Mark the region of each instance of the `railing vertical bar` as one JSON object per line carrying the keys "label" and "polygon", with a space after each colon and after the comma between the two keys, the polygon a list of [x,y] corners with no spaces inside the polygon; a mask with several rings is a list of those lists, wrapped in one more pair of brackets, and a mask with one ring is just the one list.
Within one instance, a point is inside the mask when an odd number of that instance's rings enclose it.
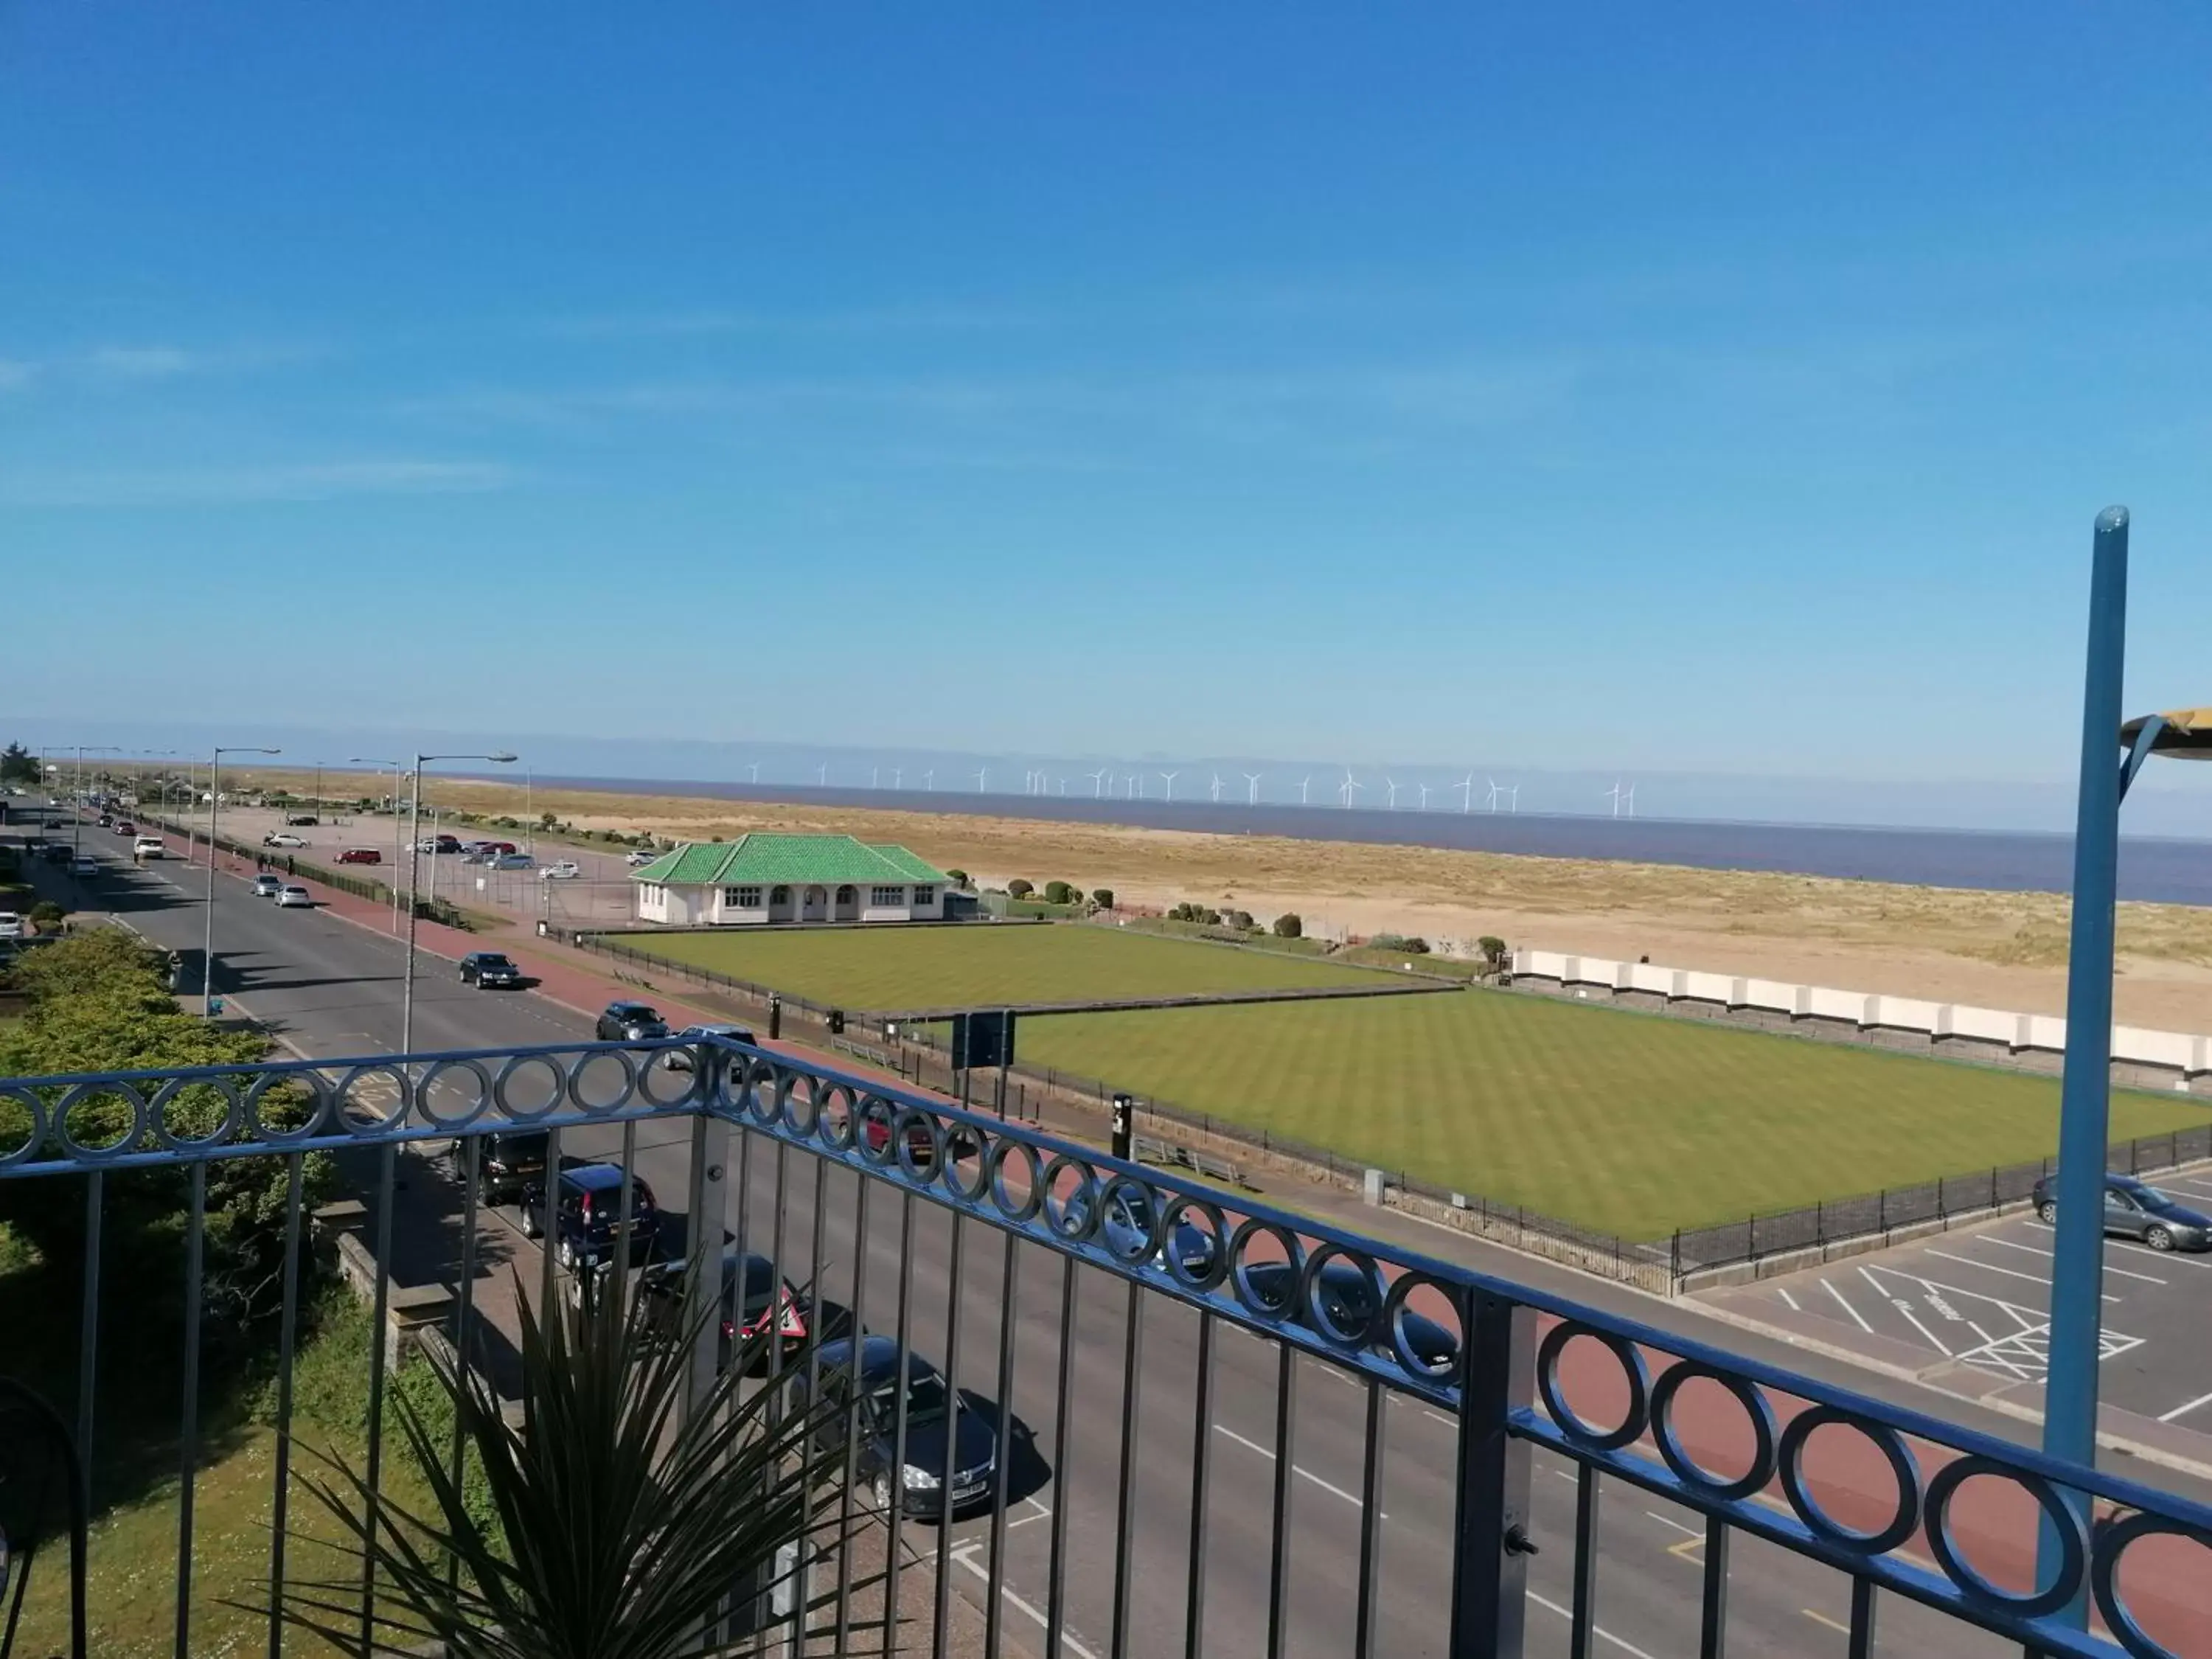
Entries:
{"label": "railing vertical bar", "polygon": [[1725,1652],[1729,1563],[1731,1528],[1724,1518],[1717,1514],[1707,1516],[1705,1545],[1700,1615],[1699,1659],[1723,1659]]}
{"label": "railing vertical bar", "polygon": [[1570,1659],[1590,1659],[1595,1641],[1598,1553],[1602,1491],[1599,1469],[1594,1463],[1583,1462],[1578,1465],[1570,1642]]}
{"label": "railing vertical bar", "polygon": [[270,1556],[270,1590],[268,1652],[270,1659],[281,1659],[283,1626],[281,1616],[286,1555],[295,1349],[296,1346],[299,1279],[305,1154],[295,1152],[289,1156],[278,1357],[277,1394],[272,1498]]}
{"label": "railing vertical bar", "polygon": [[[362,1650],[370,1650],[374,1626],[374,1543],[380,1522],[374,1504],[381,1486],[382,1414],[386,1366],[386,1353],[398,1142],[386,1141],[380,1149],[376,1195],[374,1285],[372,1301],[370,1371],[364,1480],[368,1512],[363,1518],[367,1531],[362,1564],[360,1641]],[[551,1147],[549,1143],[549,1192]]]}
{"label": "railing vertical bar", "polygon": [[933,1655],[946,1654],[951,1569],[954,1481],[958,1467],[959,1437],[957,1429],[962,1402],[957,1377],[961,1351],[964,1231],[964,1212],[952,1212],[947,1310],[947,1343],[944,1381],[948,1408],[945,1450],[937,1494],[943,1506],[939,1516],[933,1624]]}
{"label": "railing vertical bar", "polygon": [[[462,1137],[461,1175],[465,1190],[453,1340],[458,1373],[454,1380],[457,1389],[465,1383],[471,1362],[473,1291],[477,1257],[477,1231],[479,1220],[481,1138],[473,1134]],[[457,1491],[465,1477],[465,1436],[462,1416],[457,1410],[450,1455],[450,1477]],[[458,1586],[460,1565],[458,1552],[447,1553],[447,1577],[449,1588]]]}
{"label": "railing vertical bar", "polygon": [[1851,1583],[1850,1626],[1848,1644],[1848,1659],[1875,1659],[1876,1636],[1876,1586],[1871,1579],[1855,1576]]}
{"label": "railing vertical bar", "polygon": [[1114,1659],[1127,1659],[1129,1634],[1129,1594],[1135,1513],[1134,1487],[1140,1396],[1144,1291],[1133,1278],[1127,1284],[1120,1454],[1117,1485],[1111,1651]]}
{"label": "railing vertical bar", "polygon": [[[850,1652],[854,1488],[858,1477],[858,1462],[863,1396],[856,1364],[850,1365],[842,1399],[846,1414],[846,1448],[837,1535],[840,1546],[835,1653]],[[865,1329],[869,1207],[875,1181],[863,1173],[856,1175],[855,1239],[852,1268],[853,1288],[848,1352],[857,1358]],[[886,1626],[884,1647],[889,1650],[889,1630]],[[815,1317],[821,1317],[818,1299]]]}
{"label": "railing vertical bar", "polygon": [[[896,1378],[892,1467],[882,1474],[888,1510],[888,1542],[885,1579],[885,1651],[894,1650],[900,1618],[898,1596],[908,1431],[908,1391],[904,1372],[910,1350],[914,1246],[914,1207],[912,1189],[902,1184],[900,1261],[896,1316],[896,1349],[901,1374]],[[866,1394],[856,1364],[855,1391]],[[856,1358],[860,1338],[855,1332]]]}
{"label": "railing vertical bar", "polygon": [[175,1659],[189,1659],[191,1594],[198,1431],[206,1185],[206,1160],[196,1159],[191,1163],[185,1263],[185,1312],[180,1423],[179,1540],[176,1579]]}
{"label": "railing vertical bar", "polygon": [[1289,1527],[1292,1501],[1293,1437],[1296,1379],[1296,1350],[1279,1340],[1271,1532],[1269,1544],[1269,1592],[1267,1651],[1269,1659],[1281,1659],[1286,1644],[1290,1586]]}
{"label": "railing vertical bar", "polygon": [[[823,1268],[829,1158],[815,1155],[807,1274],[802,1290],[811,1309],[819,1309],[819,1278]],[[795,1655],[804,1653],[810,1612],[809,1598],[804,1592],[809,1578],[805,1555],[811,1542],[804,1536],[796,1542],[800,1557],[794,1564],[791,1595],[793,1609],[788,1651]],[[809,1315],[804,1347],[806,1362],[805,1399],[811,1412],[821,1397],[819,1310]],[[769,1304],[767,1317],[772,1343],[780,1354],[782,1349],[784,1310],[781,1280],[772,1280],[769,1291]],[[818,1468],[818,1434],[809,1432],[805,1455],[811,1478]],[[742,1325],[744,1293],[742,1276],[735,1290],[737,1320]]]}
{"label": "railing vertical bar", "polygon": [[[775,1142],[774,1214],[770,1248],[771,1284],[780,1286],[785,1276],[787,1216],[789,1146],[780,1138]],[[773,1423],[779,1419],[781,1392],[776,1386],[782,1375],[782,1346],[779,1337],[772,1336],[768,1352],[767,1366],[769,1421]]]}
{"label": "railing vertical bar", "polygon": [[1534,1390],[1534,1316],[1533,1310],[1490,1290],[1470,1290],[1462,1299],[1463,1368],[1455,1478],[1449,1652],[1455,1659],[1480,1659],[1521,1653],[1525,1615],[1526,1557],[1515,1540],[1523,1540],[1529,1511],[1529,1455],[1528,1443],[1510,1433],[1513,1414],[1531,1406]]}
{"label": "railing vertical bar", "polygon": [[625,1121],[620,1164],[625,1176],[619,1190],[617,1220],[611,1271],[603,1282],[611,1285],[617,1304],[612,1316],[618,1323],[627,1321],[634,1232],[637,1121],[634,1119]]}
{"label": "railing vertical bar", "polygon": [[989,1570],[984,1659],[1000,1659],[1004,1596],[999,1593],[1004,1583],[1007,1506],[1014,1445],[1012,1403],[1018,1307],[1019,1240],[1011,1230],[1005,1236],[1002,1271],[999,1366],[996,1384],[998,1454],[994,1472],[989,1540]]}
{"label": "railing vertical bar", "polygon": [[559,1231],[561,1212],[562,1131],[556,1127],[547,1131],[544,1171],[542,1182],[541,1227],[540,1298],[538,1315],[542,1324],[550,1325],[556,1315],[558,1290],[556,1271],[560,1246]]}
{"label": "railing vertical bar", "polygon": [[87,1176],[77,1409],[76,1441],[82,1468],[88,1473],[93,1467],[102,1237],[104,1217],[104,1171],[95,1167]]}
{"label": "railing vertical bar", "polygon": [[[1077,1260],[1071,1255],[1063,1259],[1054,1450],[1056,1484],[1068,1481],[1072,1461],[1068,1438],[1072,1390],[1077,1281]],[[1047,1627],[1046,1659],[1061,1659],[1065,1629],[1064,1599],[1066,1504],[1062,1494],[1056,1490],[1050,1527],[1047,1595]]]}
{"label": "railing vertical bar", "polygon": [[1361,1526],[1359,1572],[1355,1631],[1355,1659],[1370,1659],[1376,1652],[1376,1638],[1379,1611],[1378,1589],[1382,1528],[1382,1480],[1387,1428],[1386,1394],[1381,1380],[1371,1377],[1368,1380],[1360,1522]]}
{"label": "railing vertical bar", "polygon": [[1192,1492],[1187,1587],[1185,1659],[1201,1659],[1206,1564],[1206,1541],[1213,1407],[1215,1315],[1209,1310],[1200,1310],[1195,1374]]}

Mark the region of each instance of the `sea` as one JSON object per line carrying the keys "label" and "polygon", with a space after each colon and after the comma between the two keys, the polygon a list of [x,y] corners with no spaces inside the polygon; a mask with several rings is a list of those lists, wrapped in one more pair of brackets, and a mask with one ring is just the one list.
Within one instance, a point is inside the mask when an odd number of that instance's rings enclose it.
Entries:
{"label": "sea", "polygon": [[[947,812],[1212,833],[1435,848],[1572,859],[1632,861],[1702,869],[1755,871],[1988,891],[2066,892],[2072,887],[2073,839],[2070,835],[1506,812],[1400,810],[1124,799],[943,791],[794,787],[730,782],[539,776],[538,786],[860,809]],[[2122,899],[2191,905],[2212,905],[2212,841],[2123,836],[2118,890]]]}

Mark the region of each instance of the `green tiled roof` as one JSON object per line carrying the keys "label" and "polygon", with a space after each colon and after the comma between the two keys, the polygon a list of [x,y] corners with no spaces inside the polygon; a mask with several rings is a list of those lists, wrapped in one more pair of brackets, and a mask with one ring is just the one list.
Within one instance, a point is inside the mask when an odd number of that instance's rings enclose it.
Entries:
{"label": "green tiled roof", "polygon": [[730,842],[684,843],[632,874],[635,880],[669,885],[780,884],[950,884],[950,878],[901,846],[868,846],[848,836],[751,833]]}

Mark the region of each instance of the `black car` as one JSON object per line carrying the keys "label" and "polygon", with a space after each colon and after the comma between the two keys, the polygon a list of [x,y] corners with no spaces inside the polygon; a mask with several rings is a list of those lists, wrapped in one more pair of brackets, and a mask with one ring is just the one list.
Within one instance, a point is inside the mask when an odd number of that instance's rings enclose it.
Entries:
{"label": "black car", "polygon": [[596,1040],[603,1042],[640,1042],[668,1036],[669,1027],[651,1005],[631,1001],[618,1001],[609,1004],[598,1018],[595,1028]]}
{"label": "black car", "polygon": [[[658,1250],[659,1215],[652,1188],[641,1179],[627,1177],[620,1166],[601,1163],[563,1166],[559,1177],[555,1254],[562,1267],[573,1273],[581,1267],[596,1267],[611,1256],[619,1229],[623,1182],[629,1178],[631,1194],[630,1264],[638,1265],[653,1260]],[[539,1181],[528,1184],[521,1197],[523,1229],[526,1237],[543,1237],[542,1164]]]}
{"label": "black car", "polygon": [[74,855],[70,844],[64,842],[50,842],[41,850],[41,855],[48,863],[57,865],[67,865],[70,863]]}
{"label": "black car", "polygon": [[[2105,1176],[2104,1232],[2141,1240],[2154,1250],[2212,1250],[2212,1217],[2134,1177],[2109,1173]],[[2038,1181],[2032,1195],[2037,1213],[2047,1224],[2057,1223],[2057,1178],[2048,1176]]]}
{"label": "black car", "polygon": [[[528,1194],[539,1189],[544,1172],[548,1136],[543,1130],[497,1132],[477,1136],[477,1180],[480,1202],[490,1205],[520,1201]],[[456,1139],[448,1154],[449,1167],[457,1182],[466,1177],[466,1141]]]}
{"label": "black car", "polygon": [[[896,1481],[899,1500],[907,1514],[944,1521],[988,1498],[1000,1451],[995,1417],[963,1390],[956,1400],[931,1362],[909,1352],[904,1357],[893,1338],[866,1334],[856,1346],[848,1339],[825,1344],[818,1351],[818,1378],[825,1413],[815,1433],[821,1449],[842,1460],[848,1437],[848,1406],[856,1401],[860,1418],[856,1478],[870,1486],[879,1508],[889,1510]],[[906,1402],[905,1468],[895,1477],[892,1474],[902,1383]],[[949,1433],[953,1454],[953,1480],[949,1496],[942,1490]],[[806,1377],[802,1374],[793,1380],[793,1400],[806,1403]]]}
{"label": "black car", "polygon": [[463,983],[475,984],[480,988],[519,988],[525,982],[520,969],[503,954],[496,951],[474,951],[467,954],[459,961],[459,977]]}
{"label": "black car", "polygon": [[[690,1025],[676,1034],[678,1041],[695,1044],[707,1038],[723,1038],[749,1046],[757,1046],[755,1036],[750,1029],[732,1024]],[[693,1054],[689,1048],[672,1048],[664,1054],[662,1063],[669,1070],[689,1071],[694,1069]]]}
{"label": "black car", "polygon": [[[765,1353],[765,1340],[772,1333],[787,1353],[806,1340],[811,1310],[805,1298],[789,1282],[777,1276],[771,1261],[757,1253],[742,1251],[726,1245],[722,1255],[722,1296],[720,1316],[720,1367],[727,1370],[740,1341],[757,1341]],[[638,1276],[637,1291],[648,1331],[659,1341],[676,1341],[684,1336],[683,1296],[687,1262],[668,1260],[649,1265]]]}
{"label": "black car", "polygon": [[[1370,1277],[1349,1260],[1332,1259],[1321,1266],[1316,1291],[1322,1311],[1340,1333],[1370,1327],[1382,1306],[1382,1297]],[[1459,1340],[1449,1330],[1409,1310],[1401,1316],[1407,1346],[1423,1366],[1442,1376],[1457,1364]],[[1250,1265],[1244,1273],[1253,1294],[1278,1309],[1295,1303],[1297,1288],[1292,1268],[1284,1262]],[[1371,1351],[1387,1358],[1396,1358],[1391,1332],[1386,1328],[1375,1334],[1369,1343]]]}

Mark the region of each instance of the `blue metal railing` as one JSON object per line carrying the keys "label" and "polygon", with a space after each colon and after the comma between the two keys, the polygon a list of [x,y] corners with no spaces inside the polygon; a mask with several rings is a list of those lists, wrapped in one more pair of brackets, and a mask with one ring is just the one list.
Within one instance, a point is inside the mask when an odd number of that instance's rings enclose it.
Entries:
{"label": "blue metal railing", "polygon": [[[961,1386],[964,1300],[995,1282],[995,1410],[1012,1420],[1024,1348],[1051,1346],[1052,1503],[1010,1492],[1012,1455],[999,1459],[983,1532],[915,1547],[900,1501],[886,1504],[883,1607],[902,1607],[901,1574],[929,1566],[928,1650],[948,1651],[959,1590],[994,1656],[1018,1618],[1057,1654],[1316,1650],[1317,1630],[1339,1626],[1343,1652],[1517,1655],[1532,1608],[1565,1620],[1571,1653],[1593,1652],[1608,1579],[1603,1492],[1621,1484],[1693,1514],[1699,1583],[1674,1589],[1682,1632],[1704,1653],[1762,1612],[1730,1605],[1730,1545],[1748,1538],[1834,1576],[1848,1652],[1870,1655],[1881,1607],[1936,1618],[1918,1650],[1940,1652],[1943,1630],[1980,1630],[2033,1653],[2181,1656],[2204,1586],[2155,1580],[2161,1552],[2212,1548],[2212,1509],[1532,1288],[1376,1241],[836,1068],[714,1040],[697,1046],[583,1044],[0,1081],[0,1215],[15,1182],[82,1180],[88,1213],[77,1430],[90,1462],[98,1357],[103,1183],[112,1171],[180,1164],[191,1173],[186,1249],[201,1249],[208,1169],[241,1157],[291,1159],[277,1374],[280,1426],[288,1424],[299,1299],[301,1159],[317,1151],[349,1155],[370,1199],[375,1329],[388,1313],[400,1153],[450,1142],[460,1195],[452,1334],[458,1353],[475,1352],[493,1316],[477,1303],[483,1137],[523,1128],[547,1131],[544,1168],[559,1169],[564,1135],[636,1170],[643,1150],[679,1169],[691,1267],[704,1270],[725,1228],[808,1285],[847,1270],[851,1328],[891,1325],[902,1351],[916,1340],[917,1267],[946,1287],[945,1376]],[[195,1581],[191,1498],[198,1468],[199,1281],[188,1274],[177,1575],[178,1651],[186,1651]],[[1263,1526],[1222,1527],[1219,1445],[1267,1460]],[[1292,1517],[1316,1488],[1358,1510],[1329,1575],[1309,1570],[1325,1528]],[[2039,1517],[2060,1541],[2054,1577],[2032,1587],[1985,1565],[1991,1548],[2032,1552]],[[1146,1441],[1171,1434],[1185,1521],[1163,1530]],[[368,1480],[380,1480],[385,1342],[369,1356]],[[1532,1457],[1556,1458],[1575,1492],[1571,1515],[1531,1494]],[[1888,1484],[1871,1499],[1826,1445],[1840,1437]],[[836,1650],[852,1639],[854,1570],[836,1563]],[[1097,1445],[1111,1505],[1070,1474],[1084,1445]],[[1018,1566],[1012,1527],[1049,1522],[1042,1560]],[[1349,1449],[1341,1482],[1308,1468],[1302,1445]],[[282,1453],[269,1585],[285,1577]],[[1854,1492],[1885,1518],[1860,1528],[1832,1515]],[[550,1304],[562,1278],[550,1249],[537,1262],[537,1295]],[[192,1139],[167,1120],[188,1099],[215,1127]],[[543,1182],[538,1231],[558,1237],[556,1182]],[[1097,1549],[1071,1539],[1072,1509],[1100,1516]],[[614,1260],[628,1261],[633,1199],[625,1182]],[[1538,1552],[1566,1576],[1551,1595],[1529,1577]],[[1354,1391],[1343,1401],[1303,1385],[1317,1366]],[[1249,1435],[1226,1426],[1231,1407],[1268,1418]],[[1222,1339],[1233,1332],[1262,1345],[1257,1368]],[[1391,1588],[1433,1569],[1433,1595]],[[1085,1403],[1105,1380],[1119,1382],[1111,1407]],[[702,1341],[695,1375],[710,1379],[719,1355]],[[1224,1601],[1258,1615],[1231,1634]],[[1345,1605],[1316,1604],[1326,1576]],[[1058,1273],[1021,1273],[1042,1252]],[[97,1145],[81,1120],[105,1112]]]}

